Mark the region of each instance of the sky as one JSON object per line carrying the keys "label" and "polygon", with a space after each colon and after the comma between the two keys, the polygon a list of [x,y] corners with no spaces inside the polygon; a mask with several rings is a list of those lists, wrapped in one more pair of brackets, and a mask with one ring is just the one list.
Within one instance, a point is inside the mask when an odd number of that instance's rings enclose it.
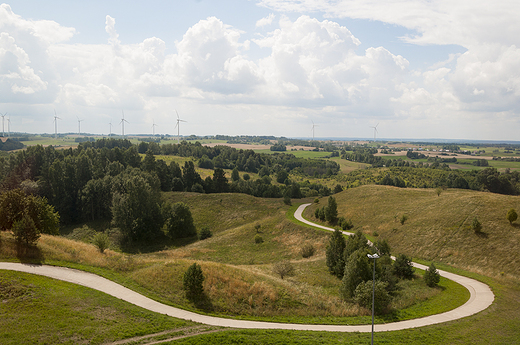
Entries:
{"label": "sky", "polygon": [[[56,114],[58,133],[122,134],[121,120],[124,112],[126,134],[146,134],[217,135],[265,135],[306,138],[316,137],[367,138],[418,139],[447,139],[520,141],[520,2],[516,0],[377,0],[231,0],[137,1],[15,0],[0,5],[0,109],[3,132],[54,133]],[[184,120],[176,129],[177,118]]]}

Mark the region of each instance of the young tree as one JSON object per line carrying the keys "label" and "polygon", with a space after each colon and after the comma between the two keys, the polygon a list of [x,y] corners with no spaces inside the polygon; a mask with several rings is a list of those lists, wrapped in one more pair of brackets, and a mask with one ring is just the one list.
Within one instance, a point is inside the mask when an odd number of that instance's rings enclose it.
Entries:
{"label": "young tree", "polygon": [[440,275],[437,270],[434,264],[432,262],[429,267],[425,270],[424,275],[424,280],[429,287],[435,287],[440,281]]}
{"label": "young tree", "polygon": [[183,279],[183,287],[186,292],[186,294],[190,299],[200,297],[203,293],[203,286],[204,276],[200,265],[193,263],[188,269],[185,273]]}
{"label": "young tree", "polygon": [[184,203],[180,202],[174,204],[170,207],[166,206],[166,228],[167,232],[171,238],[182,238],[194,236],[197,234],[189,206]]}
{"label": "young tree", "polygon": [[480,233],[482,229],[482,225],[481,224],[478,220],[477,217],[475,217],[472,222],[472,224],[471,226],[475,233],[478,234]]}
{"label": "young tree", "polygon": [[350,300],[354,295],[357,286],[361,283],[372,279],[372,266],[370,260],[367,256],[369,250],[363,249],[359,249],[350,256],[345,264],[345,269],[341,287],[340,288],[340,292],[345,300]]}
{"label": "young tree", "polygon": [[330,273],[336,276],[341,279],[344,273],[345,263],[343,257],[343,253],[346,246],[345,238],[340,230],[335,230],[332,234],[329,240],[329,243],[326,249],[326,264],[328,268]]}
{"label": "young tree", "polygon": [[393,270],[395,275],[400,278],[409,279],[413,278],[414,272],[413,265],[411,259],[404,254],[399,254],[397,257],[393,266]]}
{"label": "young tree", "polygon": [[33,220],[28,213],[23,213],[22,217],[18,220],[13,223],[12,228],[15,238],[17,242],[21,242],[28,246],[35,245],[40,237],[40,232],[36,226]]}
{"label": "young tree", "polygon": [[328,200],[328,204],[325,210],[325,219],[330,223],[336,223],[338,218],[337,204],[335,198],[331,196],[330,196]]}
{"label": "young tree", "polygon": [[295,270],[293,265],[292,265],[290,261],[286,260],[285,260],[278,262],[273,265],[273,271],[274,273],[279,275],[282,280],[285,276],[290,276],[294,275]]}
{"label": "young tree", "polygon": [[213,179],[213,188],[216,193],[223,193],[228,192],[229,186],[227,178],[225,177],[225,173],[223,169],[219,168],[215,168],[214,170]]}
{"label": "young tree", "polygon": [[512,208],[507,212],[507,219],[510,223],[511,224],[515,221],[517,220],[518,216],[517,212]]}
{"label": "young tree", "polygon": [[238,169],[235,167],[232,171],[231,178],[233,182],[238,181],[240,178]]}

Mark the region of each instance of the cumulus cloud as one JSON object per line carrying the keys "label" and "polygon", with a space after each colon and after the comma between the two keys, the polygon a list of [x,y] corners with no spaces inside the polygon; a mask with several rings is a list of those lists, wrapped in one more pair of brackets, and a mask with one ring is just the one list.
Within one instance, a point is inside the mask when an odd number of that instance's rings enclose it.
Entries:
{"label": "cumulus cloud", "polygon": [[276,16],[272,13],[268,15],[268,16],[261,19],[256,22],[256,27],[262,27],[266,26],[271,25],[275,17]]}

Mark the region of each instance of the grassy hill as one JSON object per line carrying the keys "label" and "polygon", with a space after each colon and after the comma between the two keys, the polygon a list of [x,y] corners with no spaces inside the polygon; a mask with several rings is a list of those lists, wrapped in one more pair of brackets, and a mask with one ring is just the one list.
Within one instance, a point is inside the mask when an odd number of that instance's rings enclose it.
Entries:
{"label": "grassy hill", "polygon": [[[109,250],[104,254],[99,253],[93,245],[52,236],[41,236],[37,251],[21,256],[8,233],[0,234],[0,260],[27,260],[31,256],[37,262],[70,266],[98,273],[162,302],[204,313],[253,319],[313,323],[354,324],[370,322],[369,311],[343,302],[338,295],[339,280],[327,273],[325,262],[325,249],[330,233],[290,222],[285,214],[292,210],[279,199],[265,199],[237,194],[166,193],[165,197],[173,202],[183,201],[190,206],[197,228],[209,227],[214,237],[201,241],[189,241],[152,253],[130,255]],[[509,344],[520,343],[520,321],[516,313],[520,305],[520,287],[517,266],[518,254],[512,253],[517,246],[520,229],[509,224],[504,215],[519,199],[514,197],[468,191],[446,190],[439,196],[432,190],[402,189],[383,186],[362,186],[335,195],[340,215],[353,219],[355,227],[370,235],[385,238],[389,241],[394,253],[405,253],[419,259],[434,260],[442,268],[453,270],[463,269],[474,273],[469,274],[491,285],[497,297],[493,306],[480,314],[451,323],[398,332],[379,333],[375,339],[390,344]],[[400,310],[388,316],[375,318],[377,323],[417,317],[447,310],[467,300],[467,292],[446,280],[441,280],[441,288],[435,291],[424,289],[421,278],[406,283],[394,306]],[[347,340],[354,344],[367,344],[370,334],[337,334],[333,333],[244,330],[226,330],[214,335],[198,335],[181,343],[313,344],[317,342],[329,344]],[[187,300],[182,290],[182,275],[193,261],[201,265],[206,278],[204,284],[207,299],[197,303]],[[272,264],[284,259],[292,260],[297,275],[282,279],[272,272]],[[10,315],[1,319],[0,328],[7,330],[15,326],[9,322],[26,323],[22,319],[12,318],[12,309],[5,302],[0,308],[0,315]],[[315,255],[307,259],[301,257],[300,250],[303,244],[312,244],[316,249]],[[483,225],[483,235],[477,235],[469,228],[475,214]],[[78,309],[77,302],[72,302],[60,309]],[[14,286],[0,282],[0,293]],[[171,326],[164,323],[154,328],[154,333]],[[26,287],[38,284],[22,276]],[[107,340],[129,337],[111,333]],[[409,219],[402,226],[398,220],[405,213]],[[307,212],[306,218],[312,219],[314,204]],[[44,297],[52,299],[49,305],[60,303],[57,297]],[[45,335],[45,318],[40,318],[42,330]],[[255,236],[262,236],[263,243],[255,243]],[[45,313],[54,313],[51,307],[46,307]],[[318,206],[327,204],[324,197]],[[414,293],[418,299],[409,298]],[[24,306],[24,300],[16,300]]]}
{"label": "grassy hill", "polygon": [[[512,207],[520,211],[520,197],[466,190],[450,189],[442,192],[439,197],[433,189],[405,189],[386,186],[369,185],[351,189],[335,195],[338,205],[338,215],[352,219],[355,226],[354,230],[360,229],[367,234],[387,239],[394,252],[404,253],[415,258],[447,264],[466,270],[492,277],[507,276],[516,280],[520,280],[520,252],[518,248],[520,241],[520,225],[518,221],[512,225],[506,219],[506,212]],[[482,233],[476,234],[470,226],[476,217],[482,225]],[[319,206],[314,205],[305,211],[307,219],[313,219],[314,209]],[[408,217],[403,226],[400,219],[404,214]],[[327,203],[325,198],[322,203]]]}

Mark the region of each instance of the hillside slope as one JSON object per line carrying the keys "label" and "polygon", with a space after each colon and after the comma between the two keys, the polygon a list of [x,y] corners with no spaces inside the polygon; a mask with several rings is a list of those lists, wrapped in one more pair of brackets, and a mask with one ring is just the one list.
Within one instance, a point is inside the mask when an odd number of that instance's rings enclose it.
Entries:
{"label": "hillside slope", "polygon": [[[386,186],[368,185],[347,190],[335,195],[338,205],[339,216],[352,219],[355,226],[354,231],[359,229],[370,235],[386,239],[392,248],[393,253],[403,253],[421,259],[449,264],[462,269],[495,277],[507,275],[516,279],[520,279],[520,253],[518,249],[520,241],[520,224],[514,223],[510,225],[505,216],[510,207],[520,211],[520,197],[466,190],[450,189],[443,191],[439,197],[433,189],[422,189],[400,188]],[[482,225],[482,234],[476,234],[470,226],[476,217]],[[313,205],[305,213],[306,218],[314,220],[313,214],[317,205]],[[404,214],[408,217],[403,226],[400,219]],[[320,204],[326,204],[326,198]]]}

